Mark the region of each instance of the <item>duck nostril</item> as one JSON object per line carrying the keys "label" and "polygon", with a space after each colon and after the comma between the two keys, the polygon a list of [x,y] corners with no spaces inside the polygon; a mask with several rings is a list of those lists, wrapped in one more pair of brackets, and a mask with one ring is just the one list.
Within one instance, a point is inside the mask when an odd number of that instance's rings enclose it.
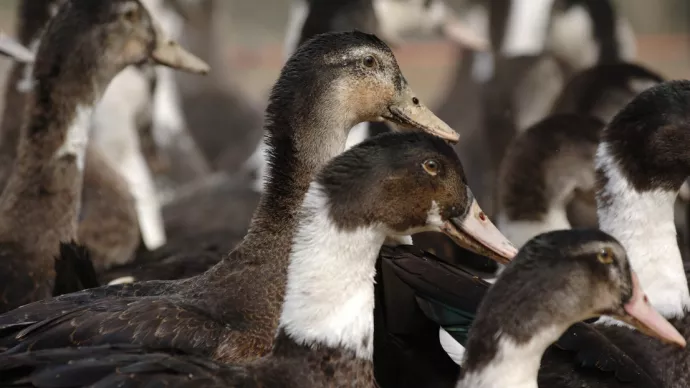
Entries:
{"label": "duck nostril", "polygon": [[419,105],[419,101],[417,97],[413,97],[412,100],[413,104],[415,105]]}
{"label": "duck nostril", "polygon": [[478,216],[481,221],[486,221],[487,218],[484,212],[480,212],[479,211]]}

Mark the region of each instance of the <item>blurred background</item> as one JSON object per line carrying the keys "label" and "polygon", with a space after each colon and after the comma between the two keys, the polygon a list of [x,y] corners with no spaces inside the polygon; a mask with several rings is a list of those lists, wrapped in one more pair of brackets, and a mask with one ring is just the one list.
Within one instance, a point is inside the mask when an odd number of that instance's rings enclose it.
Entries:
{"label": "blurred background", "polygon": [[[233,82],[251,97],[262,100],[275,80],[283,62],[283,45],[290,7],[290,0],[224,0],[225,6],[223,12],[228,13],[223,33],[226,38],[226,57],[230,72],[226,72]],[[668,78],[690,78],[690,0],[616,0],[620,13],[630,19],[636,35],[639,61]],[[458,57],[457,47],[436,37],[423,38],[416,35],[411,41],[396,49],[396,56],[405,75],[414,88],[430,106],[434,106],[438,98],[444,95],[444,85]],[[1,0],[0,5],[0,27],[7,31],[13,31],[16,0]],[[462,4],[467,0],[447,0],[446,2],[458,12],[462,12]],[[1,61],[0,71],[4,74],[9,62]]]}

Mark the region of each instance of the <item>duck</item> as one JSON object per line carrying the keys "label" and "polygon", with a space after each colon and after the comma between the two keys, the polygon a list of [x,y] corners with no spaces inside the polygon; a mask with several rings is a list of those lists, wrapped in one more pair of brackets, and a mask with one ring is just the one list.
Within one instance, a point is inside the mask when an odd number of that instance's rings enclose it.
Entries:
{"label": "duck", "polygon": [[[84,0],[76,0],[62,5],[43,33],[32,72],[33,93],[28,97],[28,105],[20,137],[15,166],[0,197],[0,238],[3,254],[2,307],[4,311],[51,296],[55,275],[53,259],[60,254],[60,243],[72,243],[77,237],[77,221],[84,167],[88,125],[95,104],[111,79],[126,65],[151,59],[160,63],[191,71],[208,72],[207,65],[166,38],[137,0],[120,0],[97,6]],[[130,39],[128,35],[115,35],[120,39],[113,39],[111,45],[103,47],[88,37],[111,27],[139,34]],[[111,52],[121,50],[126,45],[133,50],[113,61]],[[68,59],[64,55],[65,49],[72,54]],[[92,80],[91,84],[84,84],[84,78]]]}
{"label": "duck", "polygon": [[[248,232],[241,244],[214,267],[200,275],[176,281],[152,281],[108,286],[74,293],[24,306],[0,317],[0,347],[13,349],[70,346],[77,340],[80,345],[96,345],[104,343],[136,343],[145,346],[168,346],[205,355],[221,362],[247,361],[267,354],[273,344],[285,290],[290,242],[293,237],[300,204],[315,173],[333,157],[343,151],[348,130],[357,122],[384,118],[404,127],[417,128],[449,141],[457,141],[459,136],[425,107],[406,82],[389,47],[374,35],[354,31],[319,35],[299,48],[284,67],[272,91],[266,114],[267,146],[270,151],[271,177]],[[514,256],[515,250],[474,203],[470,225],[452,232],[459,243],[503,262]],[[18,334],[22,330],[30,326],[34,329]],[[124,323],[121,317],[132,317]]]}
{"label": "duck", "polygon": [[[235,387],[248,384],[289,387],[376,387],[373,370],[374,345],[374,275],[379,249],[390,234],[405,236],[416,230],[443,230],[455,236],[446,226],[473,224],[475,202],[465,181],[461,163],[450,145],[440,138],[422,132],[387,133],[365,141],[330,160],[312,180],[300,205],[295,233],[291,241],[285,297],[275,335],[275,344],[268,355],[244,365],[221,364],[194,354],[178,354],[109,345],[6,354],[0,355],[0,370],[6,382],[31,381],[31,386],[42,386],[48,380],[53,387],[84,386],[95,384],[113,384],[124,387],[145,385],[154,381],[165,384],[185,383],[194,385]],[[158,364],[142,373],[129,373],[128,366]],[[88,365],[95,361],[102,367],[95,371]],[[170,368],[161,360],[175,360]],[[190,366],[194,372],[181,372]],[[70,380],[69,375],[85,377]]]}
{"label": "duck", "polygon": [[[131,260],[139,244],[140,239],[136,201],[131,194],[128,187],[122,186],[124,178],[116,167],[118,161],[108,157],[119,147],[99,147],[99,140],[103,139],[103,129],[111,129],[106,125],[92,125],[91,140],[87,146],[82,201],[79,218],[78,233],[79,241],[89,247],[91,259],[99,272],[110,267],[114,263],[119,263]],[[0,158],[3,162],[0,171],[0,186],[4,187],[16,157],[19,134],[23,119],[23,113],[31,87],[30,77],[32,64],[15,64],[10,71],[5,93],[5,105],[0,126]],[[41,31],[47,22],[55,15],[62,0],[21,1],[17,8],[18,34],[23,44],[29,45],[35,50],[38,44]],[[113,104],[108,103],[114,99],[115,88],[107,87],[104,99],[99,102],[96,115],[104,119],[93,119],[95,123],[127,122],[126,113],[119,116],[119,120],[112,120]],[[113,83],[121,85],[123,80],[137,75],[138,71],[129,67],[115,77]],[[132,99],[131,93],[128,98],[119,98],[118,107],[123,105],[122,101],[134,102],[139,99]],[[122,139],[123,135],[110,135],[107,139]],[[144,242],[151,242],[147,233],[144,233]],[[126,132],[123,124],[116,132]]]}
{"label": "duck", "polygon": [[602,315],[613,316],[632,325],[649,335],[651,340],[680,350],[686,346],[686,339],[649,304],[635,272],[628,262],[624,248],[611,236],[598,230],[583,229],[547,232],[528,241],[485,295],[471,328],[462,370],[456,388],[562,386],[537,383],[541,361],[546,350],[571,326],[585,319]]}
{"label": "duck", "polygon": [[[593,201],[595,186],[595,173],[594,160],[601,132],[605,124],[596,117],[571,113],[550,115],[516,137],[508,148],[499,171],[497,189],[498,207],[497,226],[516,246],[520,247],[535,236],[549,231],[572,228],[567,212],[568,204],[579,196],[591,196]],[[597,227],[596,221],[590,227]]]}

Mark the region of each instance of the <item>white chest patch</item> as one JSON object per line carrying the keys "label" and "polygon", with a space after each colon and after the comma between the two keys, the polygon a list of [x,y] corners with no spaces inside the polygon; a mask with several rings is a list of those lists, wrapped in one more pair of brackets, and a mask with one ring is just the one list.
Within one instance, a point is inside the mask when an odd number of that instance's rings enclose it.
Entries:
{"label": "white chest patch", "polygon": [[524,344],[517,344],[513,339],[503,335],[498,335],[498,351],[494,358],[483,369],[475,371],[468,371],[462,380],[458,382],[456,388],[501,388],[505,387],[516,388],[538,388],[537,381],[537,376],[542,356],[547,347],[558,338],[565,328],[550,327],[535,334],[531,340]]}
{"label": "white chest patch", "polygon": [[93,109],[91,106],[78,106],[74,117],[67,131],[63,142],[54,154],[56,159],[69,155],[74,156],[79,171],[83,171],[84,169],[86,147],[88,142],[88,137]]}
{"label": "white chest patch", "polygon": [[305,215],[296,232],[291,253],[286,294],[279,325],[296,342],[302,344],[320,344],[352,350],[362,359],[373,359],[373,320],[375,263],[380,248],[385,238],[385,233],[374,226],[348,231],[342,230],[331,221],[327,201],[319,185],[313,182],[304,200],[302,210]]}
{"label": "white chest patch", "polygon": [[685,315],[686,310],[690,305],[690,295],[680,252],[677,244],[674,220],[674,203],[677,193],[660,190],[638,193],[622,175],[615,160],[610,154],[606,143],[600,143],[596,159],[597,168],[604,171],[608,179],[605,189],[610,199],[608,203],[602,203],[598,200],[598,213],[600,228],[617,239],[626,249],[631,266],[638,275],[642,287],[654,308],[667,318]]}

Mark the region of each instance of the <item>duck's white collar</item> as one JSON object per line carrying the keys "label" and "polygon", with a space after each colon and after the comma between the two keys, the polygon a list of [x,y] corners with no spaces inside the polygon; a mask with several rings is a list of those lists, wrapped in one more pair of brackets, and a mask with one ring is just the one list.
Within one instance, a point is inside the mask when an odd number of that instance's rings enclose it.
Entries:
{"label": "duck's white collar", "polygon": [[677,244],[674,220],[674,203],[678,192],[660,190],[641,192],[636,191],[622,174],[616,161],[610,153],[608,145],[603,141],[597,150],[596,167],[606,175],[606,183],[601,192],[597,195],[598,213],[600,228],[617,239],[626,250],[632,267],[638,274],[641,285],[655,309],[667,318],[683,316],[690,306],[690,295],[680,252]]}
{"label": "duck's white collar", "polygon": [[516,343],[513,338],[500,332],[494,336],[497,343],[497,351],[493,359],[479,370],[468,370],[455,388],[495,388],[500,387],[523,388],[538,388],[537,382],[538,372],[543,354],[548,347],[557,340],[567,327],[551,326],[536,333],[528,342],[521,344]]}
{"label": "duck's white collar", "polygon": [[279,325],[291,339],[300,344],[320,344],[354,351],[359,358],[371,360],[373,355],[373,322],[375,262],[386,235],[385,230],[379,226],[362,227],[354,230],[342,230],[330,218],[328,200],[319,184],[312,183],[303,203],[302,211],[303,216],[293,241],[288,272],[287,288]]}

